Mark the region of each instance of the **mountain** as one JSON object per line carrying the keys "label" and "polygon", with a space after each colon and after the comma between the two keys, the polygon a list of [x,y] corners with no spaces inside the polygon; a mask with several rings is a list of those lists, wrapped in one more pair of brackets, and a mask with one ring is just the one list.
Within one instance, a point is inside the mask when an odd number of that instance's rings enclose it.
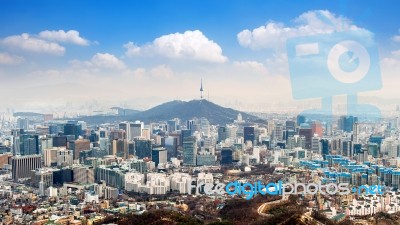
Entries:
{"label": "mountain", "polygon": [[179,117],[182,120],[188,120],[194,118],[194,117],[199,118],[205,117],[209,120],[211,124],[223,124],[232,123],[237,117],[240,112],[243,119],[247,122],[265,122],[257,116],[255,116],[229,108],[226,108],[206,100],[202,100],[180,101],[176,100],[161,104],[145,111],[136,112],[132,115],[116,116],[90,116],[78,118],[92,124],[97,124],[109,122],[128,121],[132,121],[139,120],[147,123],[152,122],[164,121]]}
{"label": "mountain", "polygon": [[32,112],[16,112],[12,114],[14,115],[12,116],[18,117],[16,116],[25,117],[32,117],[39,116],[43,116],[43,114]]}
{"label": "mountain", "polygon": [[211,124],[221,124],[232,123],[237,117],[240,112],[243,119],[249,122],[260,122],[261,119],[255,116],[242,112],[230,108],[226,108],[206,100],[192,100],[187,102],[183,101],[177,101],[177,100],[161,104],[150,109],[136,114],[134,118],[148,122],[153,122],[173,119],[174,118],[179,118],[182,120],[188,120],[194,117],[199,118],[203,117],[208,119]]}
{"label": "mountain", "polygon": [[119,116],[125,116],[134,115],[140,112],[139,110],[127,109],[119,107],[113,107],[110,109],[117,110]]}

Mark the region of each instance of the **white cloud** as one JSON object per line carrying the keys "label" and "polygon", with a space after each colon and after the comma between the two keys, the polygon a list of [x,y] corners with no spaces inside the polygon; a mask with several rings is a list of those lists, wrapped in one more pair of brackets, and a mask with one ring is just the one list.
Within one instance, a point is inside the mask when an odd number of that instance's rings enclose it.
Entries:
{"label": "white cloud", "polygon": [[70,30],[66,32],[64,30],[60,30],[56,31],[57,30],[48,31],[50,30],[47,30],[40,32],[39,35],[40,38],[52,41],[70,43],[78,45],[86,46],[89,45],[89,41],[81,37],[80,36],[79,32],[75,30]]}
{"label": "white cloud", "polygon": [[235,61],[234,64],[234,66],[238,67],[240,69],[246,70],[246,71],[250,70],[258,73],[266,75],[268,72],[267,68],[261,63],[256,61]]}
{"label": "white cloud", "polygon": [[131,42],[124,45],[127,50],[126,53],[129,56],[143,55],[150,56],[159,56],[178,59],[189,59],[219,63],[227,62],[227,57],[223,55],[221,47],[213,41],[208,39],[201,31],[197,30],[191,31],[190,30],[183,33],[177,33],[165,35],[155,39],[152,43],[142,46],[138,46]]}
{"label": "white cloud", "polygon": [[65,48],[57,43],[39,39],[35,37],[33,37],[26,33],[22,33],[24,34],[18,35],[8,36],[0,41],[3,44],[10,47],[17,48],[27,51],[39,53],[44,53],[56,55],[63,55],[65,52]]}
{"label": "white cloud", "polygon": [[95,66],[103,68],[117,69],[121,69],[125,68],[125,64],[119,59],[115,56],[111,54],[107,53],[96,53],[92,58],[90,62]]}
{"label": "white cloud", "polygon": [[140,55],[141,49],[141,48],[132,42],[129,42],[123,45],[123,47],[127,49],[125,53],[128,56],[136,56]]}
{"label": "white cloud", "polygon": [[238,41],[241,46],[256,50],[266,48],[282,48],[285,42],[288,38],[307,35],[331,33],[335,31],[355,30],[362,29],[352,24],[350,20],[342,16],[338,16],[326,10],[319,10],[315,11],[309,11],[302,14],[294,20],[295,26],[286,26],[282,23],[274,22],[270,22],[263,26],[261,26],[252,30],[246,29],[238,33],[237,36]]}
{"label": "white cloud", "polygon": [[19,56],[11,55],[7,53],[0,53],[0,64],[13,65],[18,64],[24,61],[24,58]]}
{"label": "white cloud", "polygon": [[116,69],[121,70],[126,68],[126,66],[123,61],[116,57],[115,55],[107,53],[95,53],[97,54],[93,55],[91,59],[86,61],[74,60],[72,60],[69,62],[72,68],[77,69],[97,69],[101,68],[106,69]]}

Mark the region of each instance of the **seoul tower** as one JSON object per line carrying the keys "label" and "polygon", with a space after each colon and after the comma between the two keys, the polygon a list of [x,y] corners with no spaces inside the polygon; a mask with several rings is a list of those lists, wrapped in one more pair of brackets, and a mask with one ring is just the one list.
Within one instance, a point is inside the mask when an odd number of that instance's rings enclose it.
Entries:
{"label": "seoul tower", "polygon": [[203,98],[203,94],[202,96],[203,91],[202,78],[201,80],[201,85],[200,89],[201,95],[201,100]]}

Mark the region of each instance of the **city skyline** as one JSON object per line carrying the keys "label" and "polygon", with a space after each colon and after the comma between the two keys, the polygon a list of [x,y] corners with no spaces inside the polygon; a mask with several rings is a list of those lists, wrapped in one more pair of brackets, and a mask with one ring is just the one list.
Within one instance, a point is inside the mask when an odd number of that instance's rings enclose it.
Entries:
{"label": "city skyline", "polygon": [[[69,104],[84,105],[117,106],[144,109],[171,100],[187,100],[200,98],[199,87],[202,78],[204,86],[203,97],[225,106],[239,105],[241,110],[255,110],[249,105],[287,102],[297,104],[304,104],[293,98],[285,46],[285,42],[288,38],[350,30],[361,30],[371,33],[378,45],[382,79],[382,89],[366,92],[360,95],[391,99],[396,98],[398,79],[396,72],[400,67],[400,28],[395,22],[398,18],[392,2],[381,4],[370,1],[364,5],[344,1],[328,4],[318,1],[297,3],[291,7],[283,8],[281,4],[268,2],[247,3],[241,2],[230,4],[226,1],[187,4],[180,2],[179,7],[162,2],[142,4],[136,2],[128,4],[87,1],[78,6],[68,2],[26,3],[22,1],[10,2],[4,0],[0,18],[2,29],[0,33],[0,94],[8,97],[3,99],[0,110],[11,108],[26,110],[37,110],[51,108],[67,108]],[[392,23],[384,18],[393,18]],[[209,13],[200,13],[207,9]]]}
{"label": "city skyline", "polygon": [[400,217],[400,98],[398,89],[400,78],[397,74],[400,68],[400,18],[398,1],[334,1],[314,0],[286,1],[242,0],[168,1],[162,0],[128,1],[2,0],[0,4],[0,163],[0,224],[67,224],[74,225],[107,224],[141,224],[248,225],[273,224],[287,225],[336,224],[395,224]]}

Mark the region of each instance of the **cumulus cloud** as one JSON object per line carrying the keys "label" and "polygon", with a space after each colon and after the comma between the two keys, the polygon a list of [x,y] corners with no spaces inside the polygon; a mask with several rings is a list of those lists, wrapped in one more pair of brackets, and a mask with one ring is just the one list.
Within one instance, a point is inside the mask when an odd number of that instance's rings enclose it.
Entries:
{"label": "cumulus cloud", "polygon": [[26,33],[22,33],[24,34],[18,35],[8,36],[0,41],[2,44],[10,47],[17,48],[27,51],[39,53],[44,53],[56,55],[63,55],[65,52],[65,48],[57,43],[44,40],[31,36]]}
{"label": "cumulus cloud", "polygon": [[335,31],[356,30],[364,30],[352,24],[352,21],[342,16],[338,16],[326,10],[319,10],[315,11],[309,11],[302,14],[294,20],[295,26],[286,26],[282,23],[276,22],[270,22],[265,25],[259,27],[252,30],[246,29],[238,33],[237,36],[238,41],[241,46],[256,50],[266,48],[282,48],[286,40],[293,37],[300,36],[331,33]]}
{"label": "cumulus cloud", "polygon": [[24,58],[19,56],[11,55],[7,53],[0,53],[0,64],[11,65],[13,65],[18,64],[24,61]]}
{"label": "cumulus cloud", "polygon": [[70,66],[71,64],[72,68],[79,69],[86,69],[84,68],[91,69],[99,68],[108,69],[117,69],[119,70],[127,68],[123,61],[116,57],[115,55],[107,53],[95,53],[97,54],[93,55],[91,59],[86,61],[74,60],[70,61]]}
{"label": "cumulus cloud", "polygon": [[141,48],[139,46],[132,42],[129,42],[123,45],[123,47],[127,49],[125,53],[128,56],[136,56],[140,55],[141,51]]}
{"label": "cumulus cloud", "polygon": [[221,47],[213,41],[208,39],[201,31],[197,30],[191,31],[190,30],[183,33],[176,33],[160,36],[162,37],[157,38],[151,43],[141,46],[136,45],[132,42],[129,42],[123,46],[127,49],[126,55],[131,56],[143,55],[148,56],[160,56],[168,58],[181,59],[189,59],[219,63],[227,62],[227,57],[223,55]]}
{"label": "cumulus cloud", "polygon": [[121,69],[125,68],[125,64],[119,59],[115,56],[111,54],[107,53],[97,53],[92,57],[91,62],[94,65],[98,67],[116,69]]}
{"label": "cumulus cloud", "polygon": [[50,41],[61,42],[70,43],[78,45],[85,46],[89,45],[89,41],[81,37],[78,31],[74,30],[65,31],[63,30],[57,30],[59,31],[53,30],[46,30],[39,33],[39,37]]}

